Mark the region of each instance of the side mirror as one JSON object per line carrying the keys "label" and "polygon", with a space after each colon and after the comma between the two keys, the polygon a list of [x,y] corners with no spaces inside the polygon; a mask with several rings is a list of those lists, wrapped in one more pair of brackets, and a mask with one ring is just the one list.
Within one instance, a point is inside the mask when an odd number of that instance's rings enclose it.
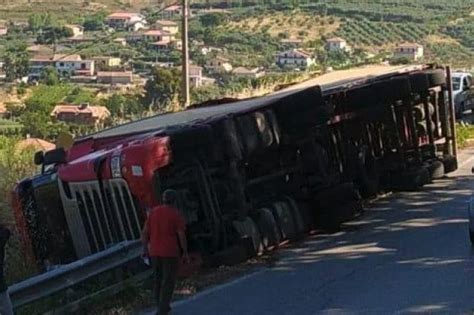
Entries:
{"label": "side mirror", "polygon": [[67,162],[66,155],[66,151],[62,148],[52,150],[48,151],[44,154],[44,159],[43,163],[44,165],[57,164],[63,164]]}
{"label": "side mirror", "polygon": [[43,151],[39,151],[35,153],[34,158],[34,164],[37,165],[42,165],[44,161],[44,155]]}

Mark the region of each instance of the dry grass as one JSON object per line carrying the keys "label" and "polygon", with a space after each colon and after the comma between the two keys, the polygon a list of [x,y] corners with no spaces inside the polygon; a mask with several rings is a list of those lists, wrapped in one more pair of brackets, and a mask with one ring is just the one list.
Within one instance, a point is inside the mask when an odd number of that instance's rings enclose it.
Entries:
{"label": "dry grass", "polygon": [[308,41],[319,39],[324,35],[328,35],[336,31],[340,25],[339,19],[332,17],[326,17],[310,15],[302,12],[295,11],[291,13],[283,12],[277,12],[271,15],[263,15],[256,17],[251,17],[238,21],[233,21],[224,27],[227,29],[240,29],[249,32],[255,32],[264,30],[272,36],[277,37],[281,34],[286,34],[288,38],[296,38]]}

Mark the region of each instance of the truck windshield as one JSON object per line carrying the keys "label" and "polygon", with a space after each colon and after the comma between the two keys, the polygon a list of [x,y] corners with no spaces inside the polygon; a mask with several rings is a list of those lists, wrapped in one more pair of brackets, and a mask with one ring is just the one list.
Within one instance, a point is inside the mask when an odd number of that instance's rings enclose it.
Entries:
{"label": "truck windshield", "polygon": [[456,91],[460,89],[461,79],[460,77],[453,77],[452,80],[453,90]]}

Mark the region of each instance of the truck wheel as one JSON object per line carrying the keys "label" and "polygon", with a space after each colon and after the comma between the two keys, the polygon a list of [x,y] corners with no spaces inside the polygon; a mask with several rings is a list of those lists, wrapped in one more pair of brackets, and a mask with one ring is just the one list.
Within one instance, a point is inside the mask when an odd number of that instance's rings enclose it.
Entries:
{"label": "truck wheel", "polygon": [[252,219],[254,220],[258,227],[260,232],[263,247],[266,249],[270,248],[274,246],[278,246],[281,240],[280,232],[276,221],[272,213],[268,208],[262,208],[255,211],[251,214]]}
{"label": "truck wheel", "polygon": [[410,78],[410,83],[412,91],[416,93],[427,93],[427,92],[429,88],[429,82],[426,73],[425,73],[419,72],[421,73],[416,73],[412,74],[408,77]]}
{"label": "truck wheel", "polygon": [[307,229],[305,224],[305,220],[301,212],[297,203],[291,197],[287,197],[284,199],[288,202],[293,218],[295,224],[296,232],[299,235],[303,235]]}
{"label": "truck wheel", "polygon": [[404,172],[394,174],[392,180],[392,184],[394,189],[405,191],[414,191],[419,189],[426,184],[430,183],[430,176],[429,172],[427,168],[422,166],[423,167],[414,168],[403,171]]}
{"label": "truck wheel", "polygon": [[429,70],[425,72],[427,74],[429,85],[429,87],[433,87],[443,85],[447,84],[446,83],[446,75],[444,70],[442,69],[435,69],[433,70]]}
{"label": "truck wheel", "polygon": [[425,119],[425,111],[423,105],[424,104],[420,104],[415,106],[414,105],[413,110],[415,118],[417,121],[421,121]]}
{"label": "truck wheel", "polygon": [[444,165],[445,173],[447,174],[455,171],[458,169],[458,165],[457,160],[454,156],[450,155],[446,155],[439,159],[441,160],[441,161]]}
{"label": "truck wheel", "polygon": [[432,160],[434,161],[429,162],[427,167],[430,174],[431,179],[440,179],[444,177],[445,173],[444,165],[441,161],[437,160]]}
{"label": "truck wheel", "polygon": [[285,202],[280,201],[273,203],[272,208],[272,212],[275,218],[278,225],[281,237],[281,240],[286,240],[294,238],[296,234],[296,229],[294,221],[289,205]]}
{"label": "truck wheel", "polygon": [[241,239],[250,239],[251,245],[253,252],[249,254],[257,255],[262,253],[263,249],[260,234],[256,225],[250,217],[247,217],[243,220],[233,221],[233,225]]}

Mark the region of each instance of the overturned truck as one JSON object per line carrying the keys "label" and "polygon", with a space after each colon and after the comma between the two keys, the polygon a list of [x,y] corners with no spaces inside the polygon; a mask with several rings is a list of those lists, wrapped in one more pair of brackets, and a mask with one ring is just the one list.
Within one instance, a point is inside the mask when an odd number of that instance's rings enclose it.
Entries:
{"label": "overturned truck", "polygon": [[313,228],[335,230],[362,211],[361,200],[374,197],[381,192],[393,190],[414,190],[456,169],[454,123],[450,89],[445,69],[428,66],[367,68],[363,74],[357,72],[333,73],[287,88],[266,96],[216,105],[211,102],[194,106],[184,111],[159,115],[112,128],[78,139],[66,150],[60,148],[36,156],[36,161],[44,166],[41,174],[23,180],[15,187],[13,200],[17,224],[26,247],[40,266],[46,262],[60,264],[75,260],[103,250],[118,242],[137,239],[148,210],[161,202],[161,192],[171,188],[178,192],[178,207],[185,217],[190,250],[205,256],[232,262],[233,249],[245,245],[248,256],[302,235]]}

